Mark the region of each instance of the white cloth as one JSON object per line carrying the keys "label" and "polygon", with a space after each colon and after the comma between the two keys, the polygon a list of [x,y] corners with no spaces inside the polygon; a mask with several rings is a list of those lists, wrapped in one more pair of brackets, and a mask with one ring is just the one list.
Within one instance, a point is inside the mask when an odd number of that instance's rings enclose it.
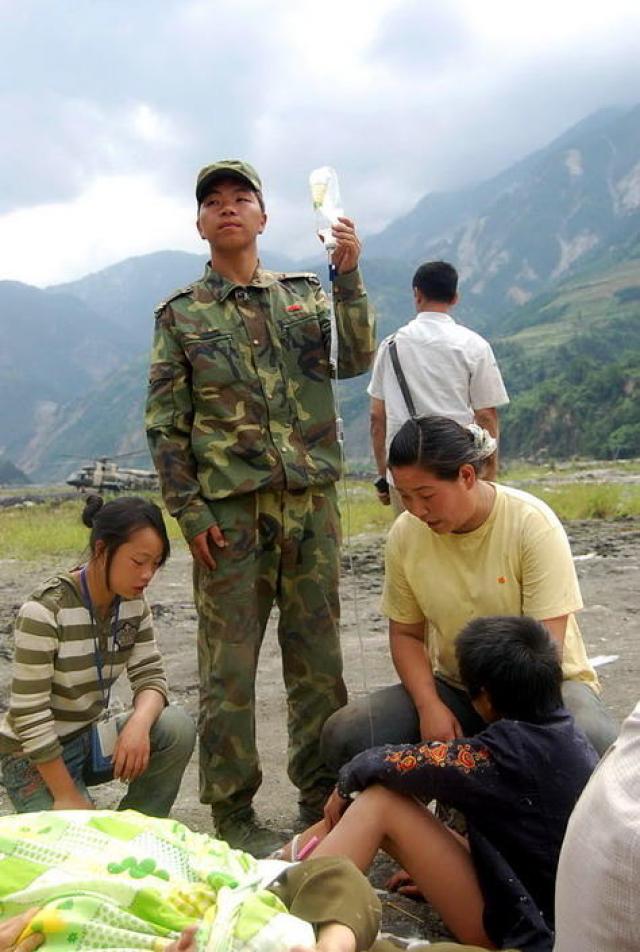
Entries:
{"label": "white cloth", "polygon": [[[508,404],[509,399],[490,344],[477,333],[455,322],[450,315],[439,312],[422,312],[395,333],[398,357],[418,414],[446,416],[465,426],[472,422],[475,410]],[[387,454],[393,437],[409,416],[390,357],[388,346],[390,338],[385,338],[378,348],[368,392],[372,397],[385,401]]]}
{"label": "white cloth", "polygon": [[640,702],[623,725],[619,736],[600,763],[582,794],[570,819],[560,858],[556,884],[556,941],[553,952],[637,952],[640,948]]}

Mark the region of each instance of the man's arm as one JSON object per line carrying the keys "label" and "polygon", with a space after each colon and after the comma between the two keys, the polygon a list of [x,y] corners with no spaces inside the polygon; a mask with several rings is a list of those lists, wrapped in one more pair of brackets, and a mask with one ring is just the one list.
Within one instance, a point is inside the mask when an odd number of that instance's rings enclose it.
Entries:
{"label": "man's arm", "polygon": [[[386,478],[387,467],[386,450],[386,416],[385,401],[371,397],[370,414],[370,432],[373,452],[376,464],[377,472],[379,476]],[[385,493],[378,491],[378,498],[383,505],[390,505],[390,492]]]}
{"label": "man's arm", "polygon": [[423,740],[447,741],[462,736],[461,726],[452,712],[439,698],[430,659],[425,648],[425,622],[406,624],[390,620],[389,625],[390,649],[393,662],[402,683],[414,702],[420,721],[420,733]]}
{"label": "man's arm", "polygon": [[215,562],[211,554],[211,543],[220,548],[224,546],[224,538],[201,494],[196,461],[191,450],[191,434],[193,415],[190,368],[185,354],[174,333],[170,308],[166,307],[157,315],[152,353],[145,419],[149,448],[159,475],[163,497],[168,510],[177,519],[194,558],[210,569],[215,569]]}
{"label": "man's arm", "polygon": [[[499,439],[499,420],[497,408],[493,407],[488,407],[475,410],[474,415],[475,422],[486,430],[498,441]],[[493,455],[486,460],[482,478],[493,481],[496,478],[498,469],[498,447]]]}
{"label": "man's arm", "polygon": [[338,342],[338,359],[337,376],[341,379],[357,376],[366,372],[372,365],[376,347],[375,320],[373,309],[369,304],[358,266],[360,246],[353,221],[341,217],[332,230],[337,243],[332,259],[337,271],[333,286],[333,296]]}

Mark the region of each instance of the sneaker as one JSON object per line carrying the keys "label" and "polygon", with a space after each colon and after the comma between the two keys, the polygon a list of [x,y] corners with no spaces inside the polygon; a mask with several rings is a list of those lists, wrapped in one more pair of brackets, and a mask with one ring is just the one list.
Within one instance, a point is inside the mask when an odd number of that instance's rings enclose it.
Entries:
{"label": "sneaker", "polygon": [[234,813],[215,821],[216,833],[219,838],[224,840],[233,848],[243,850],[258,859],[267,857],[282,847],[286,841],[285,837],[259,824],[253,809]]}

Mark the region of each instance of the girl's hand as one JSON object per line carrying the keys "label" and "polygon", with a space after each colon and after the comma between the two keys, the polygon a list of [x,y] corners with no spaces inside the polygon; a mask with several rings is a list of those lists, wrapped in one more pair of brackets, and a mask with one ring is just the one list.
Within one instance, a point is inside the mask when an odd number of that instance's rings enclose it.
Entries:
{"label": "girl's hand", "polygon": [[76,790],[54,797],[52,810],[91,810],[95,809],[95,805],[76,788]]}
{"label": "girl's hand", "polygon": [[114,777],[125,782],[133,781],[147,770],[150,756],[150,749],[149,726],[146,720],[136,718],[135,710],[119,734],[113,753]]}

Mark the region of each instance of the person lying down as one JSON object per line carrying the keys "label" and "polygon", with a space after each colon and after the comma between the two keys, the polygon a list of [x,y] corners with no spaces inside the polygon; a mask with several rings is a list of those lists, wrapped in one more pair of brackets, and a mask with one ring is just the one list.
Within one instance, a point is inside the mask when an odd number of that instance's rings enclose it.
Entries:
{"label": "person lying down", "polygon": [[[243,948],[247,952],[268,952],[295,947],[318,948],[323,952],[352,952],[372,946],[380,923],[380,903],[364,876],[347,859],[320,859],[297,865],[271,860],[260,861],[206,835],[195,833],[174,820],[147,817],[134,811],[59,811],[0,816],[0,919],[8,928],[9,942],[0,940],[0,949],[35,949],[34,936],[42,936],[41,950],[72,950],[116,949],[120,952],[143,949],[168,952],[185,949],[219,951]],[[11,922],[25,925],[19,935],[11,934]],[[15,918],[32,911],[25,924]]]}

